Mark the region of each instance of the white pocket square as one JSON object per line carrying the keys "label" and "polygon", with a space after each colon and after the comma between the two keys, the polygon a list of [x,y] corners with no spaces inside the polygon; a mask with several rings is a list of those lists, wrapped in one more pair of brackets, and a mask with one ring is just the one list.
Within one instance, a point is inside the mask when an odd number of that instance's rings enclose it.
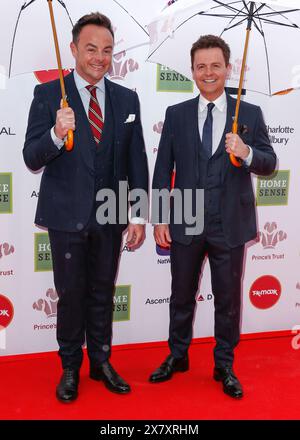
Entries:
{"label": "white pocket square", "polygon": [[135,116],[137,115],[133,114],[129,114],[125,122],[126,123],[130,123],[135,121]]}

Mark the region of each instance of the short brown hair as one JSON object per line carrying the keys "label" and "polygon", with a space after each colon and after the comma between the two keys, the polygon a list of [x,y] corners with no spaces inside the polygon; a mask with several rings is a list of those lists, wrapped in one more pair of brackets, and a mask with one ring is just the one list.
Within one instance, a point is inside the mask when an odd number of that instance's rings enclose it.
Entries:
{"label": "short brown hair", "polygon": [[112,35],[112,36],[114,40],[114,34],[111,22],[109,18],[103,14],[102,14],[98,12],[94,12],[96,13],[92,13],[85,15],[79,19],[72,29],[73,41],[76,44],[78,41],[80,33],[84,26],[89,25],[94,25],[108,29]]}
{"label": "short brown hair", "polygon": [[195,52],[200,49],[219,48],[222,50],[225,61],[226,66],[228,66],[230,59],[230,48],[226,42],[221,38],[217,36],[213,35],[204,35],[199,38],[192,46],[191,51],[191,58],[192,70],[193,68],[193,64]]}

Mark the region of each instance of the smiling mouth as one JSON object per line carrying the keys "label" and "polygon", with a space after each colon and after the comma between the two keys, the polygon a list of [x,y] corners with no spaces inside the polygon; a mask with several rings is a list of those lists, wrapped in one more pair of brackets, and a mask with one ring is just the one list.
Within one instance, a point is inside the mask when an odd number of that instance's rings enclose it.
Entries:
{"label": "smiling mouth", "polygon": [[204,80],[204,82],[208,84],[212,84],[216,82],[218,80],[212,79],[210,80]]}

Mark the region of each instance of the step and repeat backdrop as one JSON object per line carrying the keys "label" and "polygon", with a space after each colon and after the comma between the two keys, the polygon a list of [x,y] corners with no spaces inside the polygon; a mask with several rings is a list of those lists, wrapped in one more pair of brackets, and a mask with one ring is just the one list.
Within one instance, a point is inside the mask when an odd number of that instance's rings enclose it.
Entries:
{"label": "step and repeat backdrop", "polygon": [[[47,231],[34,225],[34,218],[39,192],[39,187],[42,171],[32,173],[24,164],[22,154],[28,114],[34,88],[37,84],[54,79],[56,72],[42,71],[14,76],[9,79],[2,73],[0,77],[0,299],[0,355],[6,355],[56,350],[56,316],[58,299],[53,280],[51,252]],[[299,211],[300,189],[299,180],[300,158],[300,90],[294,90],[288,94],[271,97],[248,91],[243,99],[262,107],[271,142],[278,156],[277,172],[269,178],[253,176],[253,189],[256,196],[259,234],[256,240],[247,245],[242,284],[243,292],[242,333],[300,329],[300,246]],[[156,246],[153,237],[152,226],[148,223],[146,239],[142,247],[132,252],[123,243],[114,302],[113,345],[167,340],[168,335],[168,310],[170,294],[170,262],[169,251]],[[140,99],[143,127],[151,177],[152,175],[167,106],[192,98],[198,94],[194,84],[183,76],[162,65],[147,62],[149,47],[145,44],[130,50],[124,51],[114,56],[112,67],[108,77],[117,83],[137,91]],[[209,266],[206,262],[196,298],[197,304],[194,325],[194,338],[212,336],[214,325],[213,294],[211,288]],[[232,59],[232,73],[239,73],[240,59]],[[282,43],[278,34],[278,44]]]}

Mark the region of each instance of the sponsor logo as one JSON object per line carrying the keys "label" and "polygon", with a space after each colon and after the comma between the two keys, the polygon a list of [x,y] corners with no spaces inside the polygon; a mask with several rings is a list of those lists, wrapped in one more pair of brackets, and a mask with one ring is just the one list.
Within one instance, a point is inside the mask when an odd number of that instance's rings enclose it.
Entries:
{"label": "sponsor logo", "polygon": [[279,144],[286,147],[290,140],[290,135],[293,135],[295,131],[295,128],[290,126],[281,126],[281,125],[273,127],[266,125],[269,136],[271,144],[275,146]]}
{"label": "sponsor logo", "polygon": [[115,80],[121,80],[123,81],[125,79],[129,72],[133,72],[139,69],[139,65],[137,62],[130,58],[126,58],[126,51],[123,51],[113,56],[112,65],[108,73],[109,73],[110,79]]}
{"label": "sponsor logo", "polygon": [[34,191],[36,190],[32,191],[31,196],[29,197],[34,198],[38,198],[39,196],[39,191]]}
{"label": "sponsor logo", "polygon": [[5,257],[13,253],[14,253],[15,250],[13,245],[11,245],[5,242],[5,243],[0,244],[0,259]]}
{"label": "sponsor logo", "polygon": [[130,320],[130,314],[131,292],[131,285],[119,285],[121,286],[116,286],[115,291],[113,302],[113,321],[116,322],[122,321],[126,321]]}
{"label": "sponsor logo", "polygon": [[257,192],[256,197],[258,206],[271,206],[288,205],[288,200],[290,172],[290,170],[279,170],[272,175],[268,177],[264,177],[260,176],[257,180]]}
{"label": "sponsor logo", "polygon": [[[59,79],[59,73],[58,69],[52,69],[54,70],[50,70],[36,71],[34,72],[36,79],[41,83],[46,83],[54,80]],[[72,72],[73,69],[64,69],[63,71],[63,75],[65,76]]]}
{"label": "sponsor logo", "polygon": [[49,288],[46,292],[45,296],[44,298],[40,298],[35,302],[32,304],[33,309],[39,312],[43,312],[44,313],[42,314],[48,318],[52,318],[57,316],[57,307],[58,297],[57,293],[55,289]]}
{"label": "sponsor logo", "polygon": [[159,64],[157,66],[157,92],[181,92],[192,93],[194,89],[194,83],[181,74],[173,70],[171,70],[167,67]]}
{"label": "sponsor logo", "polygon": [[[229,80],[239,82],[240,78],[241,71],[242,65],[242,59],[237,58],[234,62],[233,61],[229,67],[229,72],[227,78]],[[246,65],[245,68],[245,75],[244,80],[246,83],[247,79],[247,72],[251,71],[250,70],[249,66]]]}
{"label": "sponsor logo", "polygon": [[[157,122],[157,123],[153,125],[153,132],[157,133],[157,134],[161,135],[163,127],[163,121],[161,121]],[[156,154],[158,150],[158,146],[156,146],[152,148],[153,154]]]}
{"label": "sponsor logo", "polygon": [[165,297],[167,298],[147,298],[145,302],[145,305],[152,305],[165,304],[169,304],[170,302],[170,297]]}
{"label": "sponsor logo", "polygon": [[[266,222],[264,226],[264,230],[259,232],[259,240],[264,250],[275,250],[279,243],[287,239],[287,233],[281,230],[278,230],[276,222]],[[281,260],[285,259],[285,254],[280,252],[280,254],[272,252],[267,254],[261,255],[252,255],[252,261]]]}
{"label": "sponsor logo", "polygon": [[292,348],[296,350],[300,349],[300,325],[295,325],[291,330],[291,334],[294,335],[291,342]]}
{"label": "sponsor logo", "polygon": [[156,245],[156,253],[161,256],[170,256],[170,247],[165,247],[159,246],[157,243]]}
{"label": "sponsor logo", "polygon": [[0,331],[8,327],[12,321],[13,320],[14,312],[14,308],[12,302],[5,296],[1,294],[0,295]]}
{"label": "sponsor logo", "polygon": [[13,136],[17,135],[15,134],[17,133],[12,132],[15,131],[10,127],[0,127],[0,135]]}
{"label": "sponsor logo", "polygon": [[134,249],[133,249],[127,246],[129,245],[125,244],[122,249],[121,252],[121,253],[126,252],[134,252]]}
{"label": "sponsor logo", "polygon": [[204,295],[200,293],[197,297],[197,302],[200,302],[209,301],[213,299],[213,294],[209,293],[211,294]]}
{"label": "sponsor logo", "polygon": [[12,204],[12,173],[0,173],[0,214],[5,214],[9,213],[9,214],[13,212]]}
{"label": "sponsor logo", "polygon": [[260,309],[267,309],[273,307],[278,301],[281,295],[281,285],[278,279],[271,275],[265,275],[258,278],[252,285],[249,292],[250,300],[253,306]]}
{"label": "sponsor logo", "polygon": [[296,287],[296,289],[300,290],[300,282],[297,282]]}
{"label": "sponsor logo", "polygon": [[34,233],[34,268],[35,272],[46,271],[52,271],[52,258],[50,245],[48,233]]}

